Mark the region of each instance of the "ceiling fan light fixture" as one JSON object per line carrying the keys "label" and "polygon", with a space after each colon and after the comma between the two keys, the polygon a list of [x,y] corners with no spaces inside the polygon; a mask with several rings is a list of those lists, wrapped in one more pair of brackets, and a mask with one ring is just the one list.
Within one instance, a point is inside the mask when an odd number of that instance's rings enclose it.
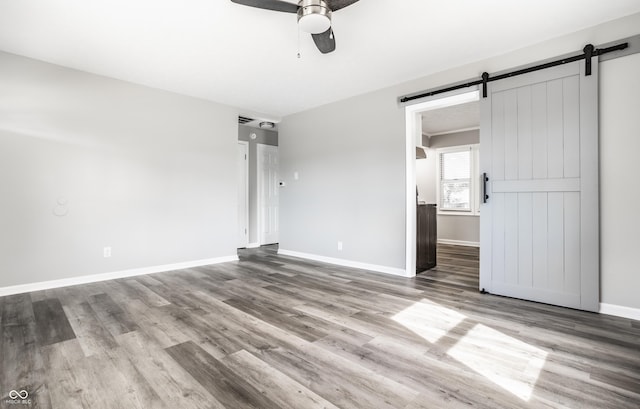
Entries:
{"label": "ceiling fan light fixture", "polygon": [[331,11],[323,0],[302,0],[299,2],[298,17],[298,23],[301,30],[313,34],[320,34],[326,32],[331,26]]}
{"label": "ceiling fan light fixture", "polygon": [[259,123],[259,127],[263,129],[273,129],[275,126],[276,125],[272,122],[266,121]]}

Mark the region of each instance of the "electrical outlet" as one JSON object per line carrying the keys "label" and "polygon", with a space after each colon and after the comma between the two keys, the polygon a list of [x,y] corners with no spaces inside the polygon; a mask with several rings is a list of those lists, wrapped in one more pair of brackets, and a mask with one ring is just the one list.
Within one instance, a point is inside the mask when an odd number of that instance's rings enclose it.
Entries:
{"label": "electrical outlet", "polygon": [[111,257],[111,247],[104,247],[103,250],[103,254],[104,258],[107,258]]}
{"label": "electrical outlet", "polygon": [[342,241],[338,241],[337,243],[337,247],[338,251],[342,251],[343,249],[343,243]]}

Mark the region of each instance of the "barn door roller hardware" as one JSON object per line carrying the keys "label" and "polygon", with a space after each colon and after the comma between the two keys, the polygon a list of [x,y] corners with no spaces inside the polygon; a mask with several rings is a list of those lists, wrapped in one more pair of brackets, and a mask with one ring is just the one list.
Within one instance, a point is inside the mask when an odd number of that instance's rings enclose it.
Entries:
{"label": "barn door roller hardware", "polygon": [[596,49],[593,45],[589,44],[583,48],[583,53],[578,55],[573,56],[518,70],[493,76],[486,72],[483,73],[480,80],[470,82],[419,94],[400,98],[400,103],[405,103],[414,100],[432,96],[456,90],[470,87],[478,85],[482,85],[483,98],[487,98],[487,83],[500,80],[528,73],[561,65],[585,59],[585,75],[588,76],[592,74],[591,58],[615,51],[624,50],[630,45],[627,41],[610,47]]}

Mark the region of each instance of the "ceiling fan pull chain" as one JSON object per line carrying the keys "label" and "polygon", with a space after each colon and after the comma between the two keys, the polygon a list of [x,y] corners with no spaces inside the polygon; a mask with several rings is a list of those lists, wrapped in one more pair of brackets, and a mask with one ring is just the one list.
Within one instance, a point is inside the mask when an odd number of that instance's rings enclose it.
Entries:
{"label": "ceiling fan pull chain", "polygon": [[300,47],[300,29],[298,25],[298,34],[297,49],[298,47],[297,58],[299,59],[301,58]]}

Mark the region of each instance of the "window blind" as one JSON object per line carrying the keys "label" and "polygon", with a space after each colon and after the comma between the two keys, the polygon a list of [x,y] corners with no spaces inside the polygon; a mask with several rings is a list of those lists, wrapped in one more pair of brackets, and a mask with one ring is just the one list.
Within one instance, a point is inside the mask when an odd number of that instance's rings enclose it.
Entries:
{"label": "window blind", "polygon": [[466,149],[461,151],[447,152],[440,153],[440,194],[441,201],[440,205],[442,210],[471,211],[471,149]]}

